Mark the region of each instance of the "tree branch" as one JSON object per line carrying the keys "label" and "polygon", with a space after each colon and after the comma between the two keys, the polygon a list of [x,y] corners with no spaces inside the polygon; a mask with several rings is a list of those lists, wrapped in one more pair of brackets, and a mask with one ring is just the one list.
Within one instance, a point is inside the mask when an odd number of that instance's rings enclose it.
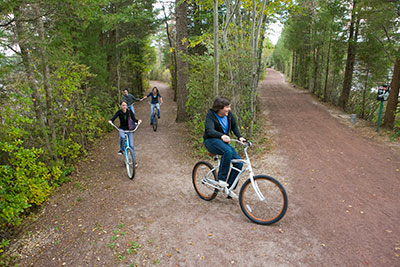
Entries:
{"label": "tree branch", "polygon": [[0,27],[6,27],[13,23],[15,20],[16,19],[13,19],[4,24],[0,24]]}
{"label": "tree branch", "polygon": [[375,36],[374,36],[382,46],[382,47],[390,62],[394,64],[394,62],[391,57],[389,53],[386,49],[383,42],[378,38]]}
{"label": "tree branch", "polygon": [[383,31],[384,29],[385,34],[388,39],[389,43],[392,44],[391,39],[385,26],[383,25],[382,24]]}
{"label": "tree branch", "polygon": [[12,46],[8,45],[7,44],[7,48],[11,50],[15,53],[19,55],[21,54],[21,53],[14,49]]}

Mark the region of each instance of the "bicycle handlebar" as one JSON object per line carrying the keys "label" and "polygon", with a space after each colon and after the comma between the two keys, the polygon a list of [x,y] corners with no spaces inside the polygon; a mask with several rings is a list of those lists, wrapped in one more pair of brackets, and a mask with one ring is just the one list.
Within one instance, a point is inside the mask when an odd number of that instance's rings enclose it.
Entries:
{"label": "bicycle handlebar", "polygon": [[117,126],[112,123],[110,124],[119,131],[122,131],[126,133],[132,133],[136,131],[139,127],[141,123],[140,121],[135,128],[136,129],[130,130],[124,130],[117,127]]}
{"label": "bicycle handlebar", "polygon": [[245,141],[245,143],[242,143],[240,140],[236,139],[231,139],[231,141],[233,141],[239,144],[244,146],[251,147],[252,145],[252,143],[248,140]]}

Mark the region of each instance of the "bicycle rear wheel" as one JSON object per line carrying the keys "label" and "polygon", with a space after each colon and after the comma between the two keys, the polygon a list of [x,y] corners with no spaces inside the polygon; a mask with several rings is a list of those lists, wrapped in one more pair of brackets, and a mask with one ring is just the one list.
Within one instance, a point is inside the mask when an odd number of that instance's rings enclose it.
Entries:
{"label": "bicycle rear wheel", "polygon": [[128,148],[126,154],[125,162],[127,170],[128,177],[131,179],[133,179],[135,175],[135,163],[133,151],[131,148]]}
{"label": "bicycle rear wheel", "polygon": [[203,161],[198,161],[195,165],[192,172],[192,180],[194,188],[199,197],[205,200],[209,201],[215,198],[218,192],[217,189],[207,184],[207,183],[211,183],[210,181],[216,181],[216,172],[211,164],[207,162]]}
{"label": "bicycle rear wheel", "polygon": [[157,130],[158,122],[157,108],[154,108],[153,111],[153,123],[152,127],[153,125],[153,130],[155,131]]}
{"label": "bicycle rear wheel", "polygon": [[254,181],[257,185],[261,193],[265,199],[261,200],[255,191],[249,178],[242,186],[239,196],[239,200],[240,206],[245,215],[252,221],[258,224],[267,225],[272,224],[282,219],[286,212],[288,204],[287,194],[284,188],[278,181],[271,177],[263,175],[254,176]]}

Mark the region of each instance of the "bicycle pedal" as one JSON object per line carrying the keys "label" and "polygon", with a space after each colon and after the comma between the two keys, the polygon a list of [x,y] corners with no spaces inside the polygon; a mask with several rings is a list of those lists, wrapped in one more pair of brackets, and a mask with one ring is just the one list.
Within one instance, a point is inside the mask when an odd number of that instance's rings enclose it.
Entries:
{"label": "bicycle pedal", "polygon": [[226,188],[230,185],[226,182],[221,180],[219,182],[218,180],[218,185],[224,188]]}

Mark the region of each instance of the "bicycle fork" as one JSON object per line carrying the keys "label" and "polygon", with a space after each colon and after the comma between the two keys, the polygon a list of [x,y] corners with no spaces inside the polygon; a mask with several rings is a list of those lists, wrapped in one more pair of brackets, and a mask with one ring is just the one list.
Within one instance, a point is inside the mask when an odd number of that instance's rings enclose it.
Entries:
{"label": "bicycle fork", "polygon": [[254,173],[252,169],[251,165],[249,165],[250,179],[252,185],[256,193],[256,194],[260,200],[261,202],[262,200],[262,202],[266,200],[259,188],[255,179],[254,178]]}

